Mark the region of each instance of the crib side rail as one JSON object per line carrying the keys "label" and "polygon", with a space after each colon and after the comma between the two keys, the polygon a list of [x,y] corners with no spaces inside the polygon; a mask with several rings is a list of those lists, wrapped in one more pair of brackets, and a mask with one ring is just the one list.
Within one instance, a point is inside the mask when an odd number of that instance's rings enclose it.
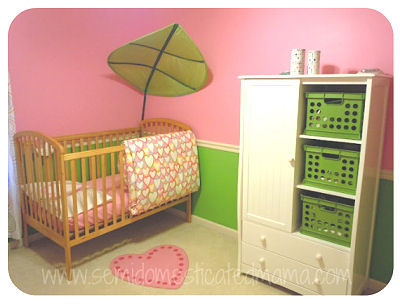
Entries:
{"label": "crib side rail", "polygon": [[[72,135],[55,137],[56,140],[64,147],[65,153],[72,153],[86,151],[92,151],[98,149],[102,149],[108,147],[116,146],[120,146],[122,141],[128,139],[139,137],[140,131],[139,126],[134,128],[129,128],[96,132],[88,133],[84,133]],[[67,180],[72,179],[70,175],[71,171],[70,164],[65,172]],[[98,168],[100,166],[100,158],[97,158],[96,163]],[[96,177],[100,177],[99,175]]]}
{"label": "crib side rail", "polygon": [[71,135],[54,137],[66,150],[66,153],[87,150],[92,150],[112,146],[120,145],[123,140],[139,137],[139,133],[140,129],[138,126],[134,128],[128,128],[95,132],[87,133],[83,133]]}
{"label": "crib side rail", "polygon": [[36,228],[40,228],[41,232],[52,238],[57,242],[62,243],[63,228],[60,219],[64,208],[62,200],[62,193],[64,186],[61,165],[61,160],[64,153],[64,148],[54,139],[42,133],[34,131],[23,131],[15,134],[14,139],[17,163],[19,190],[22,210],[25,222]]}
{"label": "crib side rail", "polygon": [[151,136],[159,134],[163,134],[172,132],[176,132],[190,130],[192,129],[187,125],[183,123],[174,120],[162,118],[152,118],[154,119],[149,119],[141,121],[140,124],[141,136]]}
{"label": "crib side rail", "polygon": [[70,186],[70,195],[69,199],[70,207],[69,222],[68,231],[72,245],[79,244],[83,239],[91,238],[104,233],[111,226],[115,227],[126,219],[130,215],[126,211],[128,202],[125,199],[124,172],[123,145],[109,147],[68,153],[63,156],[63,162],[64,170],[69,172],[70,179],[67,180]]}

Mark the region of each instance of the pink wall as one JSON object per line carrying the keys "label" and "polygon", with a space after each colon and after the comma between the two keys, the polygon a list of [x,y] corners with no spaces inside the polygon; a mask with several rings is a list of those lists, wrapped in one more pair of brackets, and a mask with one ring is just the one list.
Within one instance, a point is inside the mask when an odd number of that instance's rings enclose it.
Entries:
{"label": "pink wall", "polygon": [[[51,135],[60,135],[82,132],[127,127],[137,125],[141,114],[142,95],[118,78],[106,64],[107,57],[112,50],[143,35],[173,23],[180,23],[199,47],[207,62],[211,77],[209,85],[197,93],[183,97],[173,98],[149,96],[146,117],[168,117],[191,124],[200,139],[239,145],[240,83],[236,76],[248,74],[276,74],[289,69],[290,48],[321,49],[321,64],[323,73],[352,73],[364,68],[379,68],[389,74],[393,74],[393,33],[389,22],[377,11],[366,9],[36,9],[23,12],[14,19],[9,32],[9,69],[14,101],[17,130],[35,129]],[[393,96],[391,92],[385,138],[383,169],[393,169]]]}

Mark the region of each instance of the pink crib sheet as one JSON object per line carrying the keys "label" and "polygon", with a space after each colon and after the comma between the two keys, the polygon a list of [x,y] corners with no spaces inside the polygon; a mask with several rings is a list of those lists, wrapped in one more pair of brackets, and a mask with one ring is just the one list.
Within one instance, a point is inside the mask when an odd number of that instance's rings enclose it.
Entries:
{"label": "pink crib sheet", "polygon": [[[115,203],[116,213],[117,217],[121,215],[122,205],[121,197],[120,178],[119,174],[115,176]],[[113,201],[109,199],[106,203],[107,208],[106,217],[107,215],[107,220],[111,220],[113,217]],[[97,222],[100,224],[104,222],[103,204],[97,206]],[[113,193],[112,188],[112,177],[107,175],[106,180],[106,193],[112,197]],[[84,212],[80,212],[77,217],[78,225],[78,229],[83,229],[85,226],[85,217]],[[124,189],[124,200],[125,212],[128,213],[129,211],[129,197],[127,189]],[[88,224],[93,225],[95,221],[94,216],[94,208],[88,210]],[[97,190],[103,191],[103,181],[101,177],[96,180],[96,186]],[[68,222],[70,231],[75,231],[74,217],[70,216]],[[92,181],[87,182],[87,188],[92,188]]]}

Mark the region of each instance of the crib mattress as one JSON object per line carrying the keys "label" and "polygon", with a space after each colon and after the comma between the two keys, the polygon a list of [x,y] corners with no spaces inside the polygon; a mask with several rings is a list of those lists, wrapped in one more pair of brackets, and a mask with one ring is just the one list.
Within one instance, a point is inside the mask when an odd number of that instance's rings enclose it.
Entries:
{"label": "crib mattress", "polygon": [[[112,177],[107,175],[106,180],[106,193],[107,195],[106,204],[107,209],[106,214],[106,219],[109,220],[113,219],[113,192]],[[97,223],[101,225],[104,221],[103,201],[102,203],[103,179],[99,177],[96,181],[96,187],[98,200],[97,207]],[[120,178],[119,174],[115,176],[114,182],[115,192],[115,211],[117,218],[121,215],[122,207]],[[68,197],[68,190],[67,192],[67,205],[69,210],[68,217],[69,231],[75,231],[75,225],[73,213],[73,202],[71,194]],[[62,226],[62,216],[58,217],[54,215],[52,210],[48,210],[42,205],[40,208],[42,218],[50,217],[53,225],[57,222]],[[85,225],[85,213],[81,207],[77,215],[78,229],[84,229]],[[95,214],[94,207],[87,210],[87,219],[89,226],[94,225],[95,221]],[[129,196],[127,188],[123,190],[125,214],[129,212],[128,200]],[[38,201],[30,200],[37,215],[39,208]],[[92,181],[88,181],[86,189],[88,194],[93,188]],[[26,192],[26,193],[29,198],[29,192]],[[88,203],[90,205],[94,205],[89,203]],[[79,195],[77,195],[78,199]]]}
{"label": "crib mattress", "polygon": [[[121,189],[119,184],[116,188],[115,198],[115,202],[116,216],[119,217],[122,213]],[[107,220],[113,219],[113,200],[106,200],[106,205],[107,209],[106,214]],[[78,228],[79,230],[85,228],[85,215],[83,211],[77,214]],[[98,224],[104,223],[104,217],[103,204],[97,206],[97,220]],[[94,208],[88,210],[88,225],[94,225],[95,221],[95,213]],[[125,212],[126,214],[129,212],[128,199],[129,197],[128,190],[124,189],[123,193],[124,197]],[[68,218],[69,230],[71,231],[75,231],[75,226],[74,217],[72,216]],[[112,197],[112,189],[107,191],[107,194]],[[103,181],[100,179],[101,183]]]}

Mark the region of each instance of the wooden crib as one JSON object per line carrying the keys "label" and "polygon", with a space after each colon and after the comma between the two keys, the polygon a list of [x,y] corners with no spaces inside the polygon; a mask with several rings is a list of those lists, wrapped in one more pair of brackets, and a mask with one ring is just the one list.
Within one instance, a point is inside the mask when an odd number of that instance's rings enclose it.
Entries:
{"label": "wooden crib", "polygon": [[[24,229],[24,245],[28,248],[28,225],[32,227],[65,249],[66,272],[68,280],[72,279],[71,247],[75,246],[99,236],[186,201],[186,213],[187,221],[191,222],[191,194],[187,195],[135,216],[129,213],[124,181],[123,147],[120,143],[126,139],[190,130],[189,126],[179,122],[167,119],[149,119],[141,122],[139,127],[57,137],[53,138],[36,131],[25,131],[19,132],[14,136],[17,158],[18,174]],[[88,207],[88,201],[89,193],[93,201],[92,208]],[[79,197],[83,211],[79,213]]]}

